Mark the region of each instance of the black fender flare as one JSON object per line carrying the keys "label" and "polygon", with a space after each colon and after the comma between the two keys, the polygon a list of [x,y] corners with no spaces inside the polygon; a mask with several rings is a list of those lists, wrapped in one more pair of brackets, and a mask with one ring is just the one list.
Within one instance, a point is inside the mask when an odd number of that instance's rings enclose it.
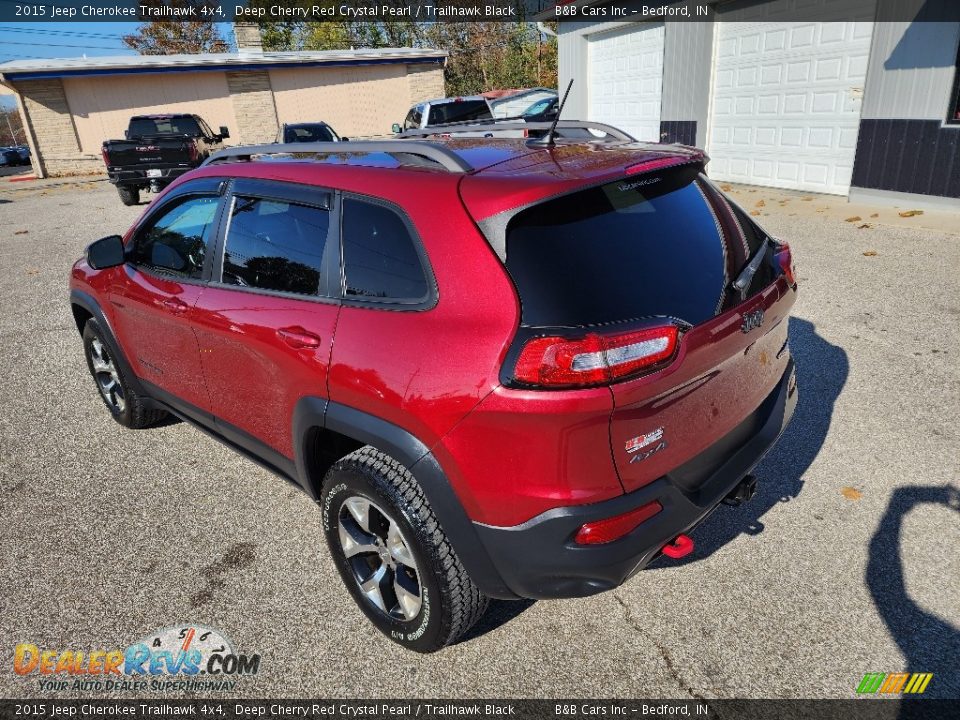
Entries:
{"label": "black fender flare", "polygon": [[[80,306],[95,319],[103,332],[105,340],[112,355],[119,365],[126,381],[139,396],[146,402],[150,402],[150,393],[146,391],[121,348],[111,323],[94,297],[83,291],[74,288],[70,293],[70,304]],[[78,328],[82,334],[82,328]]]}
{"label": "black fender flare", "polygon": [[315,501],[320,501],[310,481],[315,460],[309,456],[310,443],[308,439],[310,428],[322,427],[376,448],[406,466],[416,478],[458,557],[473,581],[484,594],[498,599],[515,599],[519,597],[507,587],[486,550],[473,524],[439,463],[426,445],[411,433],[393,423],[354,408],[318,397],[306,397],[298,401],[294,413],[295,463],[301,483]]}

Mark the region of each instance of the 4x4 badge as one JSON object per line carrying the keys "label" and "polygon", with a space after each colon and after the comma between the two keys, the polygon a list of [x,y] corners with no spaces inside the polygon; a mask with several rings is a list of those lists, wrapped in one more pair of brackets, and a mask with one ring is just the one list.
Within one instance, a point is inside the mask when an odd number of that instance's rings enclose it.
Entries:
{"label": "4x4 badge", "polygon": [[741,331],[745,334],[762,325],[764,317],[764,309],[758,309],[744,314],[741,326]]}

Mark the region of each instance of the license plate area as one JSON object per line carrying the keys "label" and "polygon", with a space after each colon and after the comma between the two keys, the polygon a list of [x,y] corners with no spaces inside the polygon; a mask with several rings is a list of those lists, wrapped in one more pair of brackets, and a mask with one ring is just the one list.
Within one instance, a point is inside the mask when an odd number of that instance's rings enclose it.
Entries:
{"label": "license plate area", "polygon": [[162,171],[159,169],[148,169],[146,172],[146,176],[149,178],[158,178],[162,176]]}

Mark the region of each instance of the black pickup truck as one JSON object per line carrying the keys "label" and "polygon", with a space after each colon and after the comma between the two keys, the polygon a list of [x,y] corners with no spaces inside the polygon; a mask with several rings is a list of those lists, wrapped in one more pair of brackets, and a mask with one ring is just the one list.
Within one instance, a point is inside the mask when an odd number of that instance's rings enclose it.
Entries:
{"label": "black pickup truck", "polygon": [[186,172],[198,166],[213,152],[223,147],[223,140],[230,137],[228,129],[221,126],[218,133],[214,133],[203,119],[193,114],[138,115],[131,118],[124,140],[105,140],[102,147],[102,154],[110,180],[116,187],[124,205],[135,205],[139,203],[141,190],[158,191]]}

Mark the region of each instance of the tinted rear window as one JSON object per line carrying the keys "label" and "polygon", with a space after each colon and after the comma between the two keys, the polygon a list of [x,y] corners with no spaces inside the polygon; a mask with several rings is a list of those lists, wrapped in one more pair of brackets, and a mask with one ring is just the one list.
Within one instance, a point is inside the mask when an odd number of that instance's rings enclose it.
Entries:
{"label": "tinted rear window", "polygon": [[408,304],[423,301],[428,297],[429,289],[425,272],[415,245],[405,223],[397,213],[382,205],[350,198],[344,200],[342,233],[345,292],[347,298],[395,302]]}
{"label": "tinted rear window", "polygon": [[712,208],[707,203],[697,180],[698,166],[626,179],[537,205],[518,214],[507,227],[506,264],[521,297],[523,324],[530,326],[591,326],[666,315],[695,325],[716,315],[726,287],[724,246]]}
{"label": "tinted rear window", "polygon": [[141,118],[131,119],[129,133],[131,137],[167,134],[185,135],[195,137],[202,136],[198,123],[191,117],[176,117],[174,118]]}
{"label": "tinted rear window", "polygon": [[334,136],[329,127],[325,125],[312,125],[286,126],[284,137],[284,142],[290,143],[299,142],[330,142],[335,140]]}
{"label": "tinted rear window", "polygon": [[428,125],[433,125],[481,119],[489,119],[493,117],[485,100],[464,100],[457,102],[452,102],[431,106],[428,118]]}

